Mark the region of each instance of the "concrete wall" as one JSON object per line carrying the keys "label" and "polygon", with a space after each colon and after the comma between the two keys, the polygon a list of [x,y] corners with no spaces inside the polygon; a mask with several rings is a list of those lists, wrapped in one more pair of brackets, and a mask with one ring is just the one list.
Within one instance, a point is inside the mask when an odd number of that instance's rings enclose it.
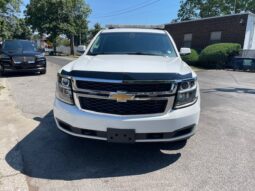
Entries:
{"label": "concrete wall", "polygon": [[[58,46],[57,48],[57,52],[61,52],[61,53],[66,55],[70,55],[70,49],[72,49],[68,46]],[[74,53],[77,54],[78,54],[76,45],[74,48]]]}
{"label": "concrete wall", "polygon": [[255,50],[255,15],[251,14],[248,17],[246,31],[245,35],[245,39],[243,49],[246,49]]}

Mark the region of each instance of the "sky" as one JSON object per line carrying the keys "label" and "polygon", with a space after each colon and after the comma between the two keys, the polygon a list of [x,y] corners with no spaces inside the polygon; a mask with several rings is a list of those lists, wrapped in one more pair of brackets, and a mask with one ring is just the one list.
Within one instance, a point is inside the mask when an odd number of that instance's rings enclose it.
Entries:
{"label": "sky", "polygon": [[[176,18],[180,3],[180,0],[86,0],[86,3],[92,8],[92,12],[88,19],[90,29],[97,22],[104,26],[108,24],[165,24],[170,22],[171,20]],[[23,4],[21,9],[24,11],[25,5],[29,3],[29,0],[23,0]]]}

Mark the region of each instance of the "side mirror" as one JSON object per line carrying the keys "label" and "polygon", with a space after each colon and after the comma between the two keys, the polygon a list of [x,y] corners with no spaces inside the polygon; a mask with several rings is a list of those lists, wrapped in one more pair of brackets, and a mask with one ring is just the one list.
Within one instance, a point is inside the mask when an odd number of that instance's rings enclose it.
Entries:
{"label": "side mirror", "polygon": [[180,51],[180,55],[184,55],[191,54],[191,49],[189,48],[181,48]]}

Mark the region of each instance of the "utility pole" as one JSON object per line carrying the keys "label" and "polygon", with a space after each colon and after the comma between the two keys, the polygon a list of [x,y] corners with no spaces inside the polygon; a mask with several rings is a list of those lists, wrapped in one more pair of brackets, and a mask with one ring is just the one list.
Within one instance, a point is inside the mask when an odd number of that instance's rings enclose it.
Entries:
{"label": "utility pole", "polygon": [[80,31],[79,38],[79,45],[81,45],[81,33]]}
{"label": "utility pole", "polygon": [[236,10],[237,0],[235,0],[234,9],[234,14],[236,14]]}

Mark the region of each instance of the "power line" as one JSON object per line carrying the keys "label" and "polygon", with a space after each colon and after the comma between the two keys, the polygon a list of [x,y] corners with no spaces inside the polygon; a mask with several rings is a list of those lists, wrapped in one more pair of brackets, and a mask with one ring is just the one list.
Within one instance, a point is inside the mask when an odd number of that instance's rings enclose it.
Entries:
{"label": "power line", "polygon": [[[106,13],[102,15],[97,16],[97,17],[101,17],[114,14],[117,14],[121,12],[126,11],[130,9],[137,8],[137,6],[140,6],[148,3],[148,1],[149,0],[145,1],[144,1],[140,3],[130,6],[126,8],[113,11]],[[152,0],[149,1],[149,2],[152,1]]]}
{"label": "power line", "polygon": [[92,19],[99,18],[104,18],[117,16],[132,12],[136,11],[143,8],[147,7],[160,1],[161,0],[156,0],[149,2],[145,3],[145,2],[138,4],[139,6],[136,5],[136,6],[137,7],[131,6],[135,8],[130,8],[122,9],[125,11],[117,11],[118,13],[109,14],[101,16],[93,17],[92,18]]}
{"label": "power line", "polygon": [[141,5],[134,8],[128,9],[127,9],[124,11],[118,13],[105,15],[103,16],[93,17],[96,18],[104,18],[117,16],[132,12],[133,12],[135,11],[151,5],[156,3],[160,1],[161,0],[153,0],[155,1],[147,2],[145,5],[144,3]]}

